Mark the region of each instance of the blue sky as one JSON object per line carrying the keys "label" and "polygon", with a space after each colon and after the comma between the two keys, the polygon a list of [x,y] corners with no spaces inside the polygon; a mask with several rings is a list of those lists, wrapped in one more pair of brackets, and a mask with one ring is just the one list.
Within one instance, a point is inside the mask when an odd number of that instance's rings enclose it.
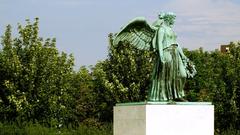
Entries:
{"label": "blue sky", "polygon": [[158,13],[162,11],[168,11],[175,12],[177,16],[174,28],[178,36],[178,41],[182,47],[189,48],[190,50],[202,47],[206,50],[213,50],[219,48],[219,44],[226,44],[232,41],[240,40],[240,2],[237,0],[120,0],[39,0],[0,0],[0,35],[2,35],[7,24],[11,24],[13,27],[13,31],[16,31],[17,23],[24,24],[27,18],[33,21],[35,17],[40,17],[40,36],[44,38],[52,37],[56,37],[57,41],[57,48],[61,51],[67,52],[68,54],[73,53],[75,60],[76,68],[83,65],[94,65],[98,60],[102,60],[107,57],[108,37],[108,33],[113,32],[113,33],[118,32],[123,25],[127,24],[128,21],[138,16],[144,16],[151,24],[156,18]]}

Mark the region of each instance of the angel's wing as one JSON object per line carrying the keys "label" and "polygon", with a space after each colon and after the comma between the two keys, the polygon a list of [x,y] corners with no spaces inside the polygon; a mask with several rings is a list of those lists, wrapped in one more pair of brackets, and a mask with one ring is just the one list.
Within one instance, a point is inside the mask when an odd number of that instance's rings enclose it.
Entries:
{"label": "angel's wing", "polygon": [[150,50],[151,46],[151,42],[154,36],[155,32],[155,30],[149,25],[144,17],[137,17],[131,21],[124,27],[122,29],[114,38],[113,43],[115,46],[119,44],[119,42],[125,42],[125,41],[129,43],[139,49],[144,50]]}

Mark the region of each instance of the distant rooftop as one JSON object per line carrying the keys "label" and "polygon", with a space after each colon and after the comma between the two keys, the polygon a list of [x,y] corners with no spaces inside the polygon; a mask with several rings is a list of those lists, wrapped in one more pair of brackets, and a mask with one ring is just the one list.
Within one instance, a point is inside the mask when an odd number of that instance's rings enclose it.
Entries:
{"label": "distant rooftop", "polygon": [[240,40],[236,41],[230,42],[231,43],[227,45],[221,45],[220,47],[220,51],[223,53],[228,53],[230,50],[230,44],[237,45],[240,45]]}

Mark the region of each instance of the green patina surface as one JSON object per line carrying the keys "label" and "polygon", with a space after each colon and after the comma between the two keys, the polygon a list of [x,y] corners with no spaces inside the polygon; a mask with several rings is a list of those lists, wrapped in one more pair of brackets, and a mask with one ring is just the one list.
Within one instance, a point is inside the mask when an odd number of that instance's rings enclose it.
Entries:
{"label": "green patina surface", "polygon": [[128,106],[143,105],[212,105],[212,103],[210,102],[131,102],[127,103],[117,103],[116,106]]}
{"label": "green patina surface", "polygon": [[[183,89],[187,78],[192,77],[196,74],[196,70],[194,65],[184,54],[181,48],[176,39],[177,35],[172,29],[175,19],[175,14],[171,13],[160,13],[158,18],[153,24],[149,24],[143,17],[138,17],[129,22],[114,38],[113,45],[121,45],[121,42],[127,42],[131,45],[141,50],[146,50],[153,51],[154,57],[154,66],[152,74],[151,85],[148,96],[148,101],[155,102],[164,101],[179,100],[184,101],[183,99],[185,95]],[[165,103],[168,104],[169,102]]]}

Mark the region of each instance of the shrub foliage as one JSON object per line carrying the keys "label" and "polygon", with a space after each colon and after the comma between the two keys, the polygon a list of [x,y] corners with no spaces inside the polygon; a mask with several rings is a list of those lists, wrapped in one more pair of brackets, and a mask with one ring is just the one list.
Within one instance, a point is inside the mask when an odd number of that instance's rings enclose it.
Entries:
{"label": "shrub foliage", "polygon": [[[18,24],[18,35],[13,38],[10,25],[7,26],[5,32],[1,38],[0,59],[0,122],[16,122],[19,126],[26,122],[38,123],[45,126],[58,128],[71,126],[75,127],[83,124],[89,126],[99,127],[105,122],[111,122],[113,117],[113,107],[116,103],[125,102],[134,102],[145,101],[149,87],[153,62],[152,52],[138,50],[126,43],[122,43],[117,46],[112,45],[113,36],[109,34],[109,46],[108,57],[94,66],[88,67],[82,67],[77,71],[73,71],[74,63],[74,57],[63,52],[59,52],[56,46],[56,40],[48,38],[46,39],[39,37],[38,18],[32,24],[28,19],[25,26]],[[209,52],[205,51],[201,48],[196,50],[191,51],[184,49],[185,54],[196,64],[197,74],[194,78],[188,79],[185,86],[186,98],[190,101],[200,102],[205,101],[212,102],[215,106],[215,121],[216,133],[224,132],[226,134],[229,128],[239,129],[240,121],[239,109],[240,95],[240,44],[231,42],[230,44],[230,52],[226,53],[222,53],[217,50]]]}

